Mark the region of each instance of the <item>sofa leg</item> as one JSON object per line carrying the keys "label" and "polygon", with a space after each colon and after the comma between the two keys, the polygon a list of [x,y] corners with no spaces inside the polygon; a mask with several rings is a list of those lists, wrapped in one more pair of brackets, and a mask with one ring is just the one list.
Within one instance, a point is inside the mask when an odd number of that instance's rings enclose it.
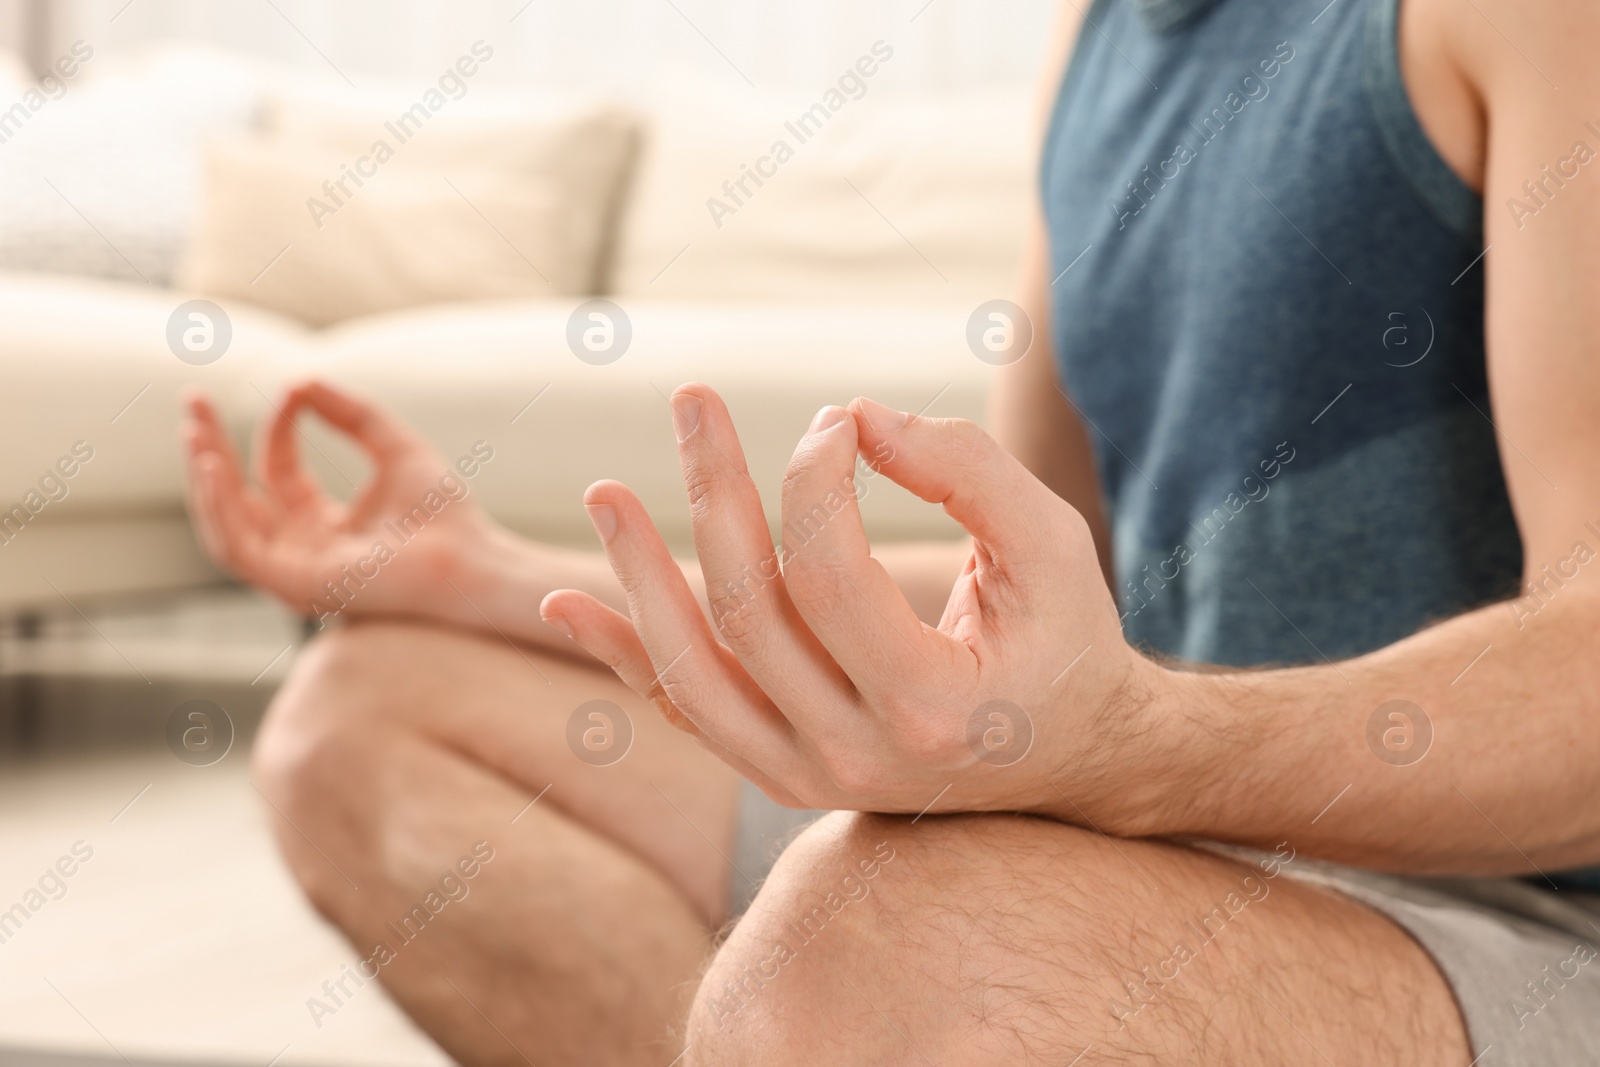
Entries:
{"label": "sofa leg", "polygon": [[[0,710],[0,720],[5,721],[8,747],[14,755],[26,757],[36,753],[42,732],[42,692],[38,674],[25,670],[6,678],[3,690],[6,694],[5,707]],[[42,630],[42,618],[37,612],[27,611],[14,616],[12,627],[13,640],[0,646],[0,656],[4,655],[4,648],[30,644],[38,640]],[[0,677],[5,665],[0,662]]]}

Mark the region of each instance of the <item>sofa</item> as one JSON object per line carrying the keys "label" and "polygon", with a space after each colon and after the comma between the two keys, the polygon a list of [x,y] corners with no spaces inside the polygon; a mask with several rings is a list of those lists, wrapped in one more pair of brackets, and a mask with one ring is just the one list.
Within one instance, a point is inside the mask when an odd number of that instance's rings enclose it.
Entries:
{"label": "sofa", "polygon": [[[692,548],[665,397],[683,380],[711,382],[728,400],[769,510],[795,443],[819,406],[866,394],[907,409],[979,419],[992,366],[970,348],[967,323],[981,303],[1010,295],[1031,190],[1028,101],[1001,91],[939,100],[895,95],[887,73],[825,117],[828,128],[800,143],[785,125],[832,99],[828,93],[790,98],[752,94],[735,102],[685,81],[629,101],[527,101],[527,111],[602,107],[614,135],[621,114],[628,133],[597,198],[593,169],[571,195],[588,206],[541,200],[548,233],[591,236],[592,266],[524,292],[489,280],[541,251],[484,231],[466,240],[474,215],[454,204],[449,241],[418,261],[459,255],[440,298],[393,283],[341,318],[337,300],[301,316],[294,301],[327,295],[364,274],[358,259],[322,275],[275,263],[261,277],[300,278],[300,296],[228,279],[218,262],[242,246],[256,212],[250,187],[216,190],[217,145],[294,114],[319,119],[346,101],[281,91],[282,74],[217,55],[175,52],[120,65],[93,61],[0,149],[0,187],[29,207],[0,226],[0,610],[15,613],[221,582],[188,531],[178,430],[181,390],[199,385],[216,397],[241,444],[287,383],[314,374],[376,399],[414,424],[450,459],[486,441],[495,454],[471,487],[497,519],[529,536],[574,545],[593,541],[579,498],[592,480],[617,477],[637,490],[676,549]],[[889,539],[955,536],[942,512],[877,479],[862,504],[872,536]],[[348,496],[367,468],[359,454],[315,425],[306,426],[307,459],[334,493]],[[194,358],[176,340],[196,325],[192,307],[220,309],[228,342],[218,357]],[[615,330],[625,315],[626,350],[597,359],[582,340],[596,322]],[[476,90],[502,116],[525,113],[514,90]],[[476,293],[471,243],[500,248]],[[386,174],[362,194],[381,226],[396,227],[379,191]],[[3,64],[9,99],[27,90],[26,76]],[[780,138],[795,150],[780,166],[768,157]],[[161,182],[148,178],[141,162],[158,152]],[[266,197],[283,186],[245,172]],[[492,231],[495,214],[460,196]],[[353,240],[348,254],[372,257],[371,241]],[[522,190],[500,184],[510,212]]]}

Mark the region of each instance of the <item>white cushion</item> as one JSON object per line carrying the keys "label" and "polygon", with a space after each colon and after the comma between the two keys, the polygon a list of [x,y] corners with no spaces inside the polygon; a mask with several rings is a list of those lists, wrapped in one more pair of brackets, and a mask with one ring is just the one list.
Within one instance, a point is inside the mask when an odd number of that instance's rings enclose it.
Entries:
{"label": "white cushion", "polygon": [[[340,109],[289,96],[268,102],[266,135],[245,142],[213,145],[208,157],[203,208],[177,278],[184,288],[258,304],[316,326],[422,304],[506,297],[544,297],[592,292],[597,285],[617,192],[634,153],[634,119],[612,107],[581,107],[523,113],[485,112],[439,93],[435,110],[406,111],[411,98]],[[418,126],[399,127],[400,116],[421,114]]]}
{"label": "white cushion", "polygon": [[205,53],[183,53],[105,74],[97,70],[98,54],[84,62],[60,98],[47,101],[0,151],[0,270],[32,270],[91,275],[161,285],[171,281],[197,199],[199,147],[207,136],[247,128],[259,96],[254,75]]}
{"label": "white cushion", "polygon": [[[999,92],[951,98],[892,99],[875,82],[892,76],[892,61],[879,70],[860,99],[841,97],[846,103],[802,143],[797,118],[820,101],[751,94],[712,94],[678,86],[659,93],[639,174],[624,219],[614,290],[628,297],[920,304],[970,309],[984,300],[1010,295],[1032,194],[1031,100],[1021,93]],[[749,167],[769,173],[759,186],[749,177],[730,194],[723,184],[740,182]],[[775,151],[780,142],[794,152],[780,165]]]}

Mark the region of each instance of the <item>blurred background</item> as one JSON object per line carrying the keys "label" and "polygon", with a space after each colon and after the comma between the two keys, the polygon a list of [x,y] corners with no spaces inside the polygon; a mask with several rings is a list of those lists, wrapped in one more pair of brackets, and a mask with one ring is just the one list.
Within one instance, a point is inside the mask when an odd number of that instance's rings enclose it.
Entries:
{"label": "blurred background", "polygon": [[[208,564],[189,533],[177,436],[180,391],[199,386],[217,398],[241,447],[287,383],[315,373],[394,407],[452,459],[487,441],[496,454],[470,489],[501,522],[544,541],[588,545],[581,491],[602,476],[634,485],[677,548],[689,546],[666,395],[682,380],[707,380],[729,399],[761,491],[772,502],[791,450],[818,406],[865,393],[910,410],[978,418],[997,355],[971,340],[975,314],[1011,293],[1032,194],[1037,82],[1054,10],[1046,0],[815,0],[803,5],[705,0],[353,0],[0,0],[0,1030],[0,1062],[429,1063],[446,1061],[371,984],[318,1026],[305,1002],[357,957],[306,908],[270,846],[266,807],[246,776],[250,735],[309,632],[295,611],[239,588]],[[876,479],[862,505],[875,538],[951,537],[944,516]],[[366,474],[360,455],[310,424],[306,457],[333,492],[347,497]]]}
{"label": "blurred background", "polygon": [[[1029,85],[1042,57],[1055,5],[1041,0],[815,0],[804,5],[741,4],[731,0],[597,0],[584,4],[560,4],[547,0],[469,0],[448,4],[427,0],[354,0],[338,4],[285,0],[270,3],[186,0],[8,0],[1,6],[8,42],[32,61],[52,58],[74,39],[93,37],[114,51],[178,44],[210,46],[303,72],[324,73],[333,62],[355,81],[427,78],[449,55],[452,42],[483,38],[508,52],[494,79],[497,84],[555,89],[632,90],[663,67],[680,66],[739,81],[735,65],[762,87],[812,90],[837,67],[854,61],[861,42],[883,37],[906,45],[902,86],[917,89],[964,89],[979,85]],[[727,55],[726,69],[718,69],[717,49]]]}

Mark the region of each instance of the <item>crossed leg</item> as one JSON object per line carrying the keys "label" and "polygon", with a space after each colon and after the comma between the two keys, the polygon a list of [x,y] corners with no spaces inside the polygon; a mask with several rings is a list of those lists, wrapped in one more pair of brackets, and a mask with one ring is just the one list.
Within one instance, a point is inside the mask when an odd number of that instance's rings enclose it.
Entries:
{"label": "crossed leg", "polygon": [[766,887],[715,958],[696,997],[686,1033],[693,1067],[835,1063],[992,1067],[999,1064],[1368,1065],[1469,1065],[1465,1034],[1452,994],[1425,951],[1387,919],[1345,897],[1207,853],[1169,844],[1113,840],[1048,821],[1007,814],[909,818],[833,812],[784,851]]}
{"label": "crossed leg", "polygon": [[[282,814],[278,835],[292,869],[317,907],[365,954],[379,940],[397,945],[378,973],[402,1006],[462,1063],[615,1064],[690,1065],[1111,1063],[1188,1064],[1397,1063],[1466,1065],[1471,1058],[1453,997],[1427,955],[1390,921],[1340,896],[1173,844],[1119,841],[1034,818],[993,815],[920,819],[833,813],[786,850],[751,910],[713,957],[714,931],[723,922],[738,779],[607,675],[468,635],[419,626],[362,624],[314,642],[280,695],[256,748],[257,781]],[[587,766],[566,747],[566,720],[581,702],[604,697],[627,709],[636,732],[633,750],[611,767]],[[481,840],[495,856],[413,939],[400,943],[395,926]],[[1230,896],[1254,896],[1203,945],[1193,929]],[[1174,963],[1179,940],[1192,956]]]}
{"label": "crossed leg", "polygon": [[[717,926],[723,923],[738,778],[607,673],[459,632],[411,625],[367,623],[326,634],[308,647],[272,708],[253,751],[257,785],[277,809],[276,834],[290,868],[319,912],[341,929],[364,960],[380,942],[393,954],[374,968],[401,1006],[462,1063],[667,1065],[680,1053],[682,1020]],[[567,721],[576,708],[592,699],[610,699],[627,710],[635,731],[631,750],[610,767],[578,760],[566,742]],[[473,846],[481,840],[494,857],[474,867]],[[322,1000],[360,995],[352,981]]]}

